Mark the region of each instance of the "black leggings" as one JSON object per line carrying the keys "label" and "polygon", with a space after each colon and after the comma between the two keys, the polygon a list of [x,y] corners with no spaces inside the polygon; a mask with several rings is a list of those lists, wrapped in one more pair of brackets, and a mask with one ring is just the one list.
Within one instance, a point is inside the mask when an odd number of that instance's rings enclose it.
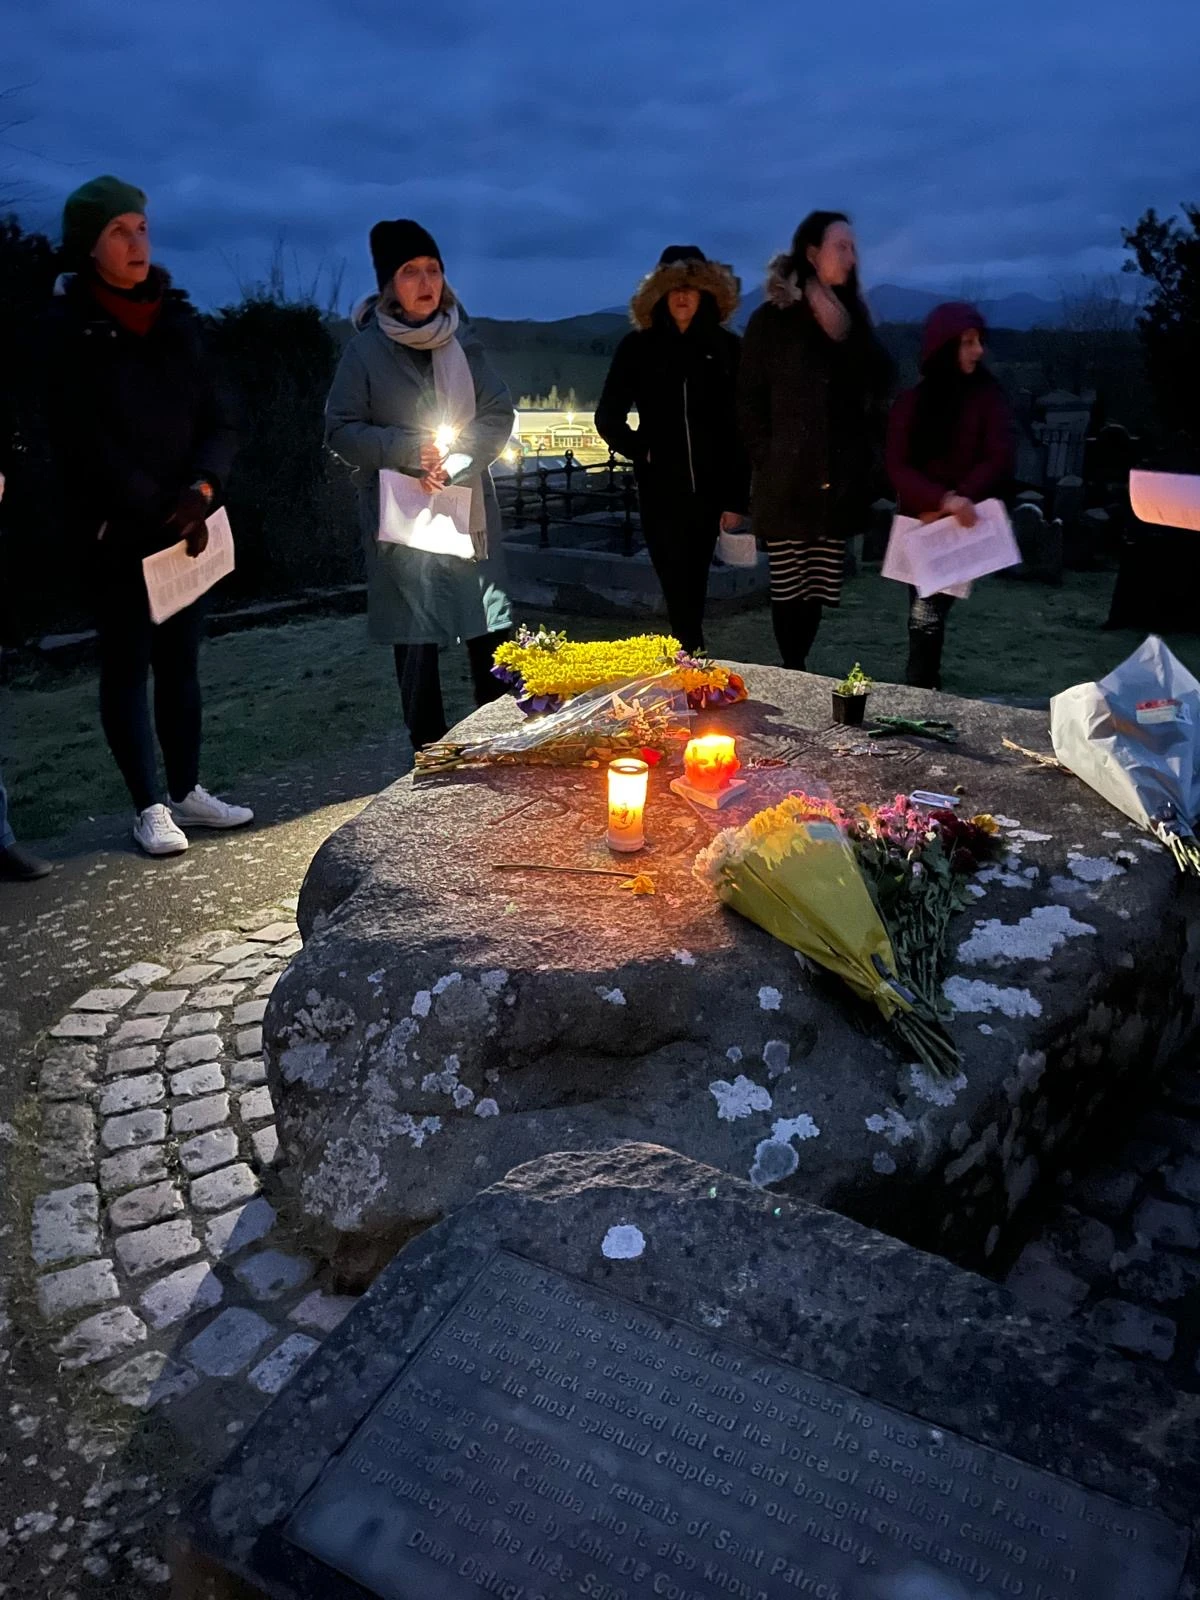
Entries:
{"label": "black leggings", "polygon": [[197,657],[204,626],[205,602],[203,598],[159,625],[152,623],[141,572],[126,581],[101,585],[97,607],[100,713],[106,740],[124,779],[136,810],[141,812],[160,799],[156,755],[147,700],[148,674],[154,674],[154,727],[163,756],[170,799],[182,801],[198,783],[202,716]]}
{"label": "black leggings", "polygon": [[649,556],[663,592],[670,630],[689,654],[703,650],[703,624],[710,572],[720,530],[720,508],[694,496],[681,495],[668,507],[644,492],[642,499],[643,533]]}
{"label": "black leggings", "polygon": [[[448,728],[442,698],[439,665],[439,645],[422,643],[394,645],[395,668],[401,696],[403,715],[414,750],[443,738]],[[479,707],[502,696],[507,690],[491,673],[494,650],[510,636],[507,629],[466,640],[475,704]]]}

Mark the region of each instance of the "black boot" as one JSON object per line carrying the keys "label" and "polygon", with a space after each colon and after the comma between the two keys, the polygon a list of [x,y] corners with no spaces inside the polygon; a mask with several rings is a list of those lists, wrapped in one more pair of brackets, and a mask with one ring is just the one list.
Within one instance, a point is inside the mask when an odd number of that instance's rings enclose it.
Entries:
{"label": "black boot", "polygon": [[494,654],[497,648],[511,638],[511,630],[505,629],[467,640],[467,648],[476,707],[481,707],[509,692],[508,687],[493,675]]}
{"label": "black boot", "polygon": [[808,654],[816,638],[822,615],[822,602],[799,598],[786,601],[772,601],[771,606],[774,633],[784,667],[791,670],[805,671]]}
{"label": "black boot", "polygon": [[905,680],[907,685],[934,690],[941,690],[941,661],[943,646],[943,634],[909,629],[909,649]]}
{"label": "black boot", "polygon": [[19,882],[29,882],[45,877],[52,872],[52,864],[24,849],[17,842],[7,847],[0,849],[0,880]]}

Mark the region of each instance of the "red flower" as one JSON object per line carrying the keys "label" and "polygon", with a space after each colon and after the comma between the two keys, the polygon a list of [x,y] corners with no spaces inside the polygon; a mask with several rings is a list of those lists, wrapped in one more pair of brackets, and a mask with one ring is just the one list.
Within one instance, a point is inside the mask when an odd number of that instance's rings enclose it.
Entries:
{"label": "red flower", "polygon": [[643,747],[640,753],[643,760],[652,768],[658,765],[663,758],[663,751],[648,747]]}

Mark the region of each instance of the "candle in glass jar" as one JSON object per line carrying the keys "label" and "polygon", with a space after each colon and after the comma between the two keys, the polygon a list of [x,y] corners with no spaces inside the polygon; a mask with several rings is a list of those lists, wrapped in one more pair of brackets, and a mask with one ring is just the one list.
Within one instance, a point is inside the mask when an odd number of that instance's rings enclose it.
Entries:
{"label": "candle in glass jar", "polygon": [[733,737],[717,734],[711,734],[689,740],[683,753],[685,781],[695,789],[707,792],[714,792],[724,789],[732,781],[740,766]]}
{"label": "candle in glass jar", "polygon": [[608,767],[608,846],[616,852],[636,852],[644,847],[644,814],[648,777],[648,763],[640,758],[626,757],[613,760]]}

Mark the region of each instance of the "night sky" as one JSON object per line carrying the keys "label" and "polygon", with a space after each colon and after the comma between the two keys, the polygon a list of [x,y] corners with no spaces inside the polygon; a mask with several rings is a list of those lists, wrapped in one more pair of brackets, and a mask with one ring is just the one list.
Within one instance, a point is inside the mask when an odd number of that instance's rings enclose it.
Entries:
{"label": "night sky", "polygon": [[1166,212],[1200,195],[1200,2],[1181,0],[1007,0],[978,8],[942,0],[860,0],[847,6],[658,1],[555,7],[538,0],[379,5],[372,0],[158,0],[138,6],[78,0],[4,0],[4,117],[0,199],[14,198],[24,222],[56,234],[63,196],[84,179],[109,170],[147,189],[156,254],[205,306],[237,300],[240,286],[264,276],[275,240],[282,239],[292,287],[306,287],[323,267],[345,263],[343,304],[372,285],[365,235],[379,217],[415,215],[438,236],[451,281],[476,315],[555,317],[621,303],[667,242],[694,242],[737,267],[749,288],[806,210],[818,205],[851,210],[859,229],[866,279],[993,295],[1023,288],[1046,294],[1120,266],[1120,230],[1151,204]]}

